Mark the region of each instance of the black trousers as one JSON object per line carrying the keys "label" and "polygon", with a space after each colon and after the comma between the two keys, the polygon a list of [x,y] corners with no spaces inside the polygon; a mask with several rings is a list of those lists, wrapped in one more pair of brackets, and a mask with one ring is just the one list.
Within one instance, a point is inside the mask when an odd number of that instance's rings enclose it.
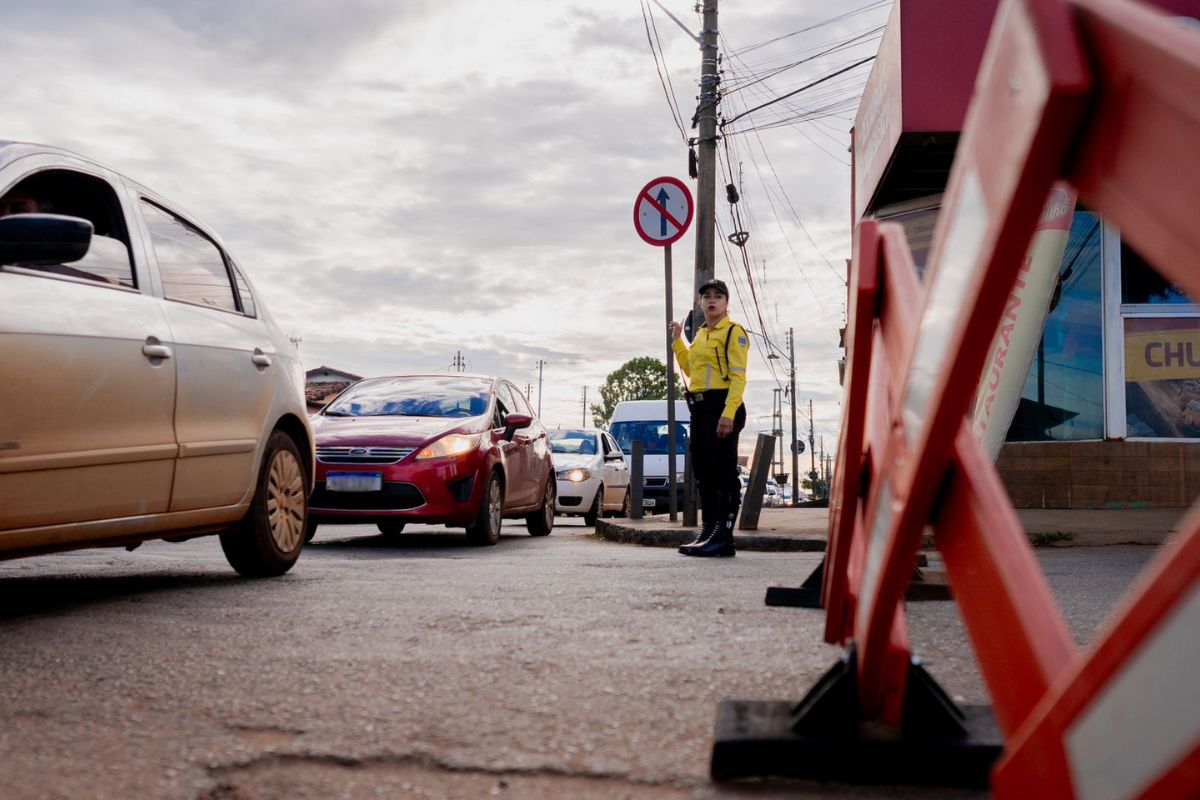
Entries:
{"label": "black trousers", "polygon": [[700,393],[702,400],[690,403],[691,422],[690,443],[692,467],[697,483],[705,520],[714,512],[720,515],[729,511],[720,500],[720,493],[732,492],[731,504],[736,504],[741,488],[737,467],[738,440],[746,419],[745,405],[740,405],[735,415],[732,433],[722,439],[716,436],[718,422],[725,409],[728,390],[720,389]]}

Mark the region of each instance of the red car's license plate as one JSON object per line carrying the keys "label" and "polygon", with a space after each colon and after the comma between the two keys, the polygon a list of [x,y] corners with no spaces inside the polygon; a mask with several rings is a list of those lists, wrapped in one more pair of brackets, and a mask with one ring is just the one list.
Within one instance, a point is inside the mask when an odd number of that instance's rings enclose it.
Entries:
{"label": "red car's license plate", "polygon": [[358,472],[329,472],[326,476],[326,490],[333,492],[369,492],[382,490],[382,473]]}

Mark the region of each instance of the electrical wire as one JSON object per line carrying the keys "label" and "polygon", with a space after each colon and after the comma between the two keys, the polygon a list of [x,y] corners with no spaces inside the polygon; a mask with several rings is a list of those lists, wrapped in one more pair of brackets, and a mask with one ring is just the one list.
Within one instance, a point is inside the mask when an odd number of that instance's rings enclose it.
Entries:
{"label": "electrical wire", "polygon": [[843,20],[856,15],[874,10],[890,4],[892,0],[878,0],[864,6],[827,19],[784,35],[778,36],[760,43],[752,45],[730,52],[730,55],[744,55],[772,44]]}
{"label": "electrical wire", "polygon": [[[661,42],[656,46],[658,39],[657,28],[653,24],[653,17],[643,0],[641,6],[647,38],[661,85],[665,94],[670,112],[682,138],[686,144],[688,139],[672,86],[668,88],[670,83],[669,70],[664,78],[665,58],[664,54],[660,65]],[[652,37],[651,30],[652,26],[654,31]]]}

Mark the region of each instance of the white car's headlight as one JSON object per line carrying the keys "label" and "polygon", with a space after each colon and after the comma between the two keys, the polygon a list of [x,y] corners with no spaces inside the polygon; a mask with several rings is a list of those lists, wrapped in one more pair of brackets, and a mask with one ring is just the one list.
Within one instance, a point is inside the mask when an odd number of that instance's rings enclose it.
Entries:
{"label": "white car's headlight", "polygon": [[556,478],[573,482],[581,482],[591,478],[591,471],[581,468],[570,468],[556,471]]}
{"label": "white car's headlight", "polygon": [[481,434],[466,435],[462,434],[450,434],[439,439],[422,449],[414,459],[421,460],[465,455],[477,449],[480,442]]}

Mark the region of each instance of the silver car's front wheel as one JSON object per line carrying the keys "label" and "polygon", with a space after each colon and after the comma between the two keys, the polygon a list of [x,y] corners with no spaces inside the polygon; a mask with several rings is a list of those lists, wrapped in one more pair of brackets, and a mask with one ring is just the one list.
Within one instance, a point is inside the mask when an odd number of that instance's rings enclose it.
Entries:
{"label": "silver car's front wheel", "polygon": [[220,535],[222,548],[229,562],[237,572],[248,577],[267,577],[284,573],[295,563],[304,544],[307,512],[307,482],[298,446],[288,434],[276,430],[268,440],[249,512],[239,525]]}
{"label": "silver car's front wheel", "polygon": [[297,455],[288,449],[280,449],[275,453],[270,465],[267,489],[267,521],[272,539],[280,552],[290,552],[298,548],[304,535],[306,503],[304,474]]}

